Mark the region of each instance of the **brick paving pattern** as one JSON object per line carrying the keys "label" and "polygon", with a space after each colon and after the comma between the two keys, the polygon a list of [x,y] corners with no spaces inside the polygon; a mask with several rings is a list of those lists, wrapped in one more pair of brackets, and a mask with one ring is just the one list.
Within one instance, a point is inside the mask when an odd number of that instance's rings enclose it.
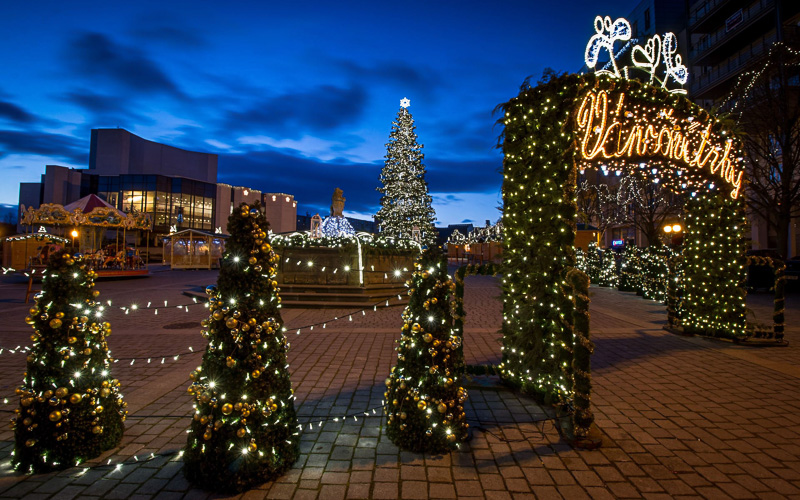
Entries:
{"label": "brick paving pattern", "polygon": [[[395,358],[394,343],[399,336],[401,308],[383,308],[350,317],[347,310],[284,310],[290,347],[289,360],[300,422],[304,423],[299,461],[284,477],[237,496],[243,498],[381,498],[737,498],[800,498],[800,295],[792,294],[787,302],[787,348],[754,348],[703,339],[680,337],[664,332],[664,306],[629,294],[592,286],[591,325],[596,348],[593,358],[593,406],[604,444],[596,451],[574,450],[560,439],[552,421],[552,411],[497,384],[493,377],[476,377],[469,382],[468,418],[474,430],[472,440],[457,451],[436,457],[400,451],[381,433],[381,407],[385,379]],[[82,468],[31,476],[16,474],[9,466],[14,437],[7,425],[0,429],[0,498],[220,498],[192,487],[183,479],[178,451],[184,445],[192,401],[186,393],[189,372],[199,364],[204,343],[198,322],[205,316],[203,305],[178,310],[175,305],[192,303],[182,292],[199,291],[216,280],[216,271],[161,271],[143,279],[98,282],[102,300],[113,300],[107,316],[114,329],[108,342],[115,357],[114,374],[121,382],[130,413],[122,444]],[[17,402],[12,396],[24,370],[25,354],[8,350],[29,344],[30,328],[22,322],[29,305],[22,304],[26,284],[7,276],[0,283],[0,349],[0,397],[9,397],[0,416],[9,417]],[[468,277],[466,298],[465,353],[469,364],[499,363],[501,310],[497,278]],[[757,321],[767,322],[771,315],[771,296],[760,294],[748,297],[748,305]],[[166,299],[171,307],[123,313],[118,305],[161,306]],[[336,317],[342,318],[308,330],[296,335],[296,328]]]}

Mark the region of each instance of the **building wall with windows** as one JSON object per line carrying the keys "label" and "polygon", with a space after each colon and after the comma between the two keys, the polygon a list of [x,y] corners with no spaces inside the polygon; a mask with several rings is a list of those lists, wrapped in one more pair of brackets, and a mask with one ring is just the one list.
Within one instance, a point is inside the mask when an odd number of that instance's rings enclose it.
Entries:
{"label": "building wall with windows", "polygon": [[124,212],[134,211],[151,214],[154,224],[152,237],[156,240],[171,231],[191,228],[211,232],[227,232],[227,221],[233,207],[245,202],[261,201],[267,208],[267,216],[274,232],[294,231],[296,227],[296,204],[293,195],[265,193],[259,190],[216,183],[217,155],[187,151],[142,139],[122,129],[92,130],[90,169],[75,169],[54,165],[47,165],[41,183],[21,183],[19,205],[39,207],[43,203],[67,204],[93,193]]}

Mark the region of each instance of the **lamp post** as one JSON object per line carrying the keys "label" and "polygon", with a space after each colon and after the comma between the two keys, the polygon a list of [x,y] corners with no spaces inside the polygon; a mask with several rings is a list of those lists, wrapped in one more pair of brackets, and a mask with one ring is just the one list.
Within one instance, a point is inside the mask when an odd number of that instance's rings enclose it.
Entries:
{"label": "lamp post", "polygon": [[73,229],[71,233],[72,239],[72,246],[74,249],[75,245],[75,238],[77,238],[79,234],[77,230],[75,229]]}
{"label": "lamp post", "polygon": [[680,243],[681,233],[683,229],[680,223],[674,223],[672,224],[668,224],[663,227],[663,230],[666,236],[670,238],[670,242],[672,245],[676,245]]}

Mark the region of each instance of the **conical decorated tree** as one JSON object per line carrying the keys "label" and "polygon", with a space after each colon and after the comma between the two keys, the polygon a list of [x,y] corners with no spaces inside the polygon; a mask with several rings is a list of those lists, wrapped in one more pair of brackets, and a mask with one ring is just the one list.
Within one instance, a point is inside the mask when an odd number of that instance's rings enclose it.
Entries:
{"label": "conical decorated tree", "polygon": [[229,216],[228,229],[231,236],[227,241],[217,286],[208,286],[210,317],[202,322],[208,343],[201,366],[191,374],[192,383],[189,389],[195,400],[195,411],[184,456],[184,473],[189,480],[206,489],[221,491],[241,491],[279,476],[297,460],[299,453],[298,425],[287,362],[288,344],[284,335],[276,277],[276,268],[279,258],[272,250],[268,238],[268,224],[257,202],[250,206],[244,203]]}
{"label": "conical decorated tree", "polygon": [[102,453],[120,442],[124,429],[124,421],[127,414],[117,380],[112,378],[106,337],[112,333],[110,324],[102,320],[103,306],[96,300],[100,292],[93,289],[96,275],[87,265],[81,254],[72,254],[62,250],[52,256],[45,271],[42,290],[25,321],[34,328],[32,348],[27,360],[27,370],[23,377],[25,383],[15,391],[20,397],[20,407],[14,416],[15,447],[12,460],[15,469],[24,472],[43,472],[75,466]]}
{"label": "conical decorated tree", "polygon": [[431,246],[436,242],[436,236],[434,227],[435,213],[425,177],[426,170],[423,162],[422,144],[418,144],[413,117],[407,109],[410,101],[403,99],[396,119],[393,123],[385,157],[385,163],[380,175],[382,186],[377,189],[382,195],[380,208],[377,215],[381,225],[382,234],[392,237],[405,238],[412,238],[416,227],[419,231],[421,244]]}
{"label": "conical decorated tree", "polygon": [[399,447],[416,452],[440,453],[455,447],[466,439],[469,430],[463,407],[468,392],[461,385],[461,377],[457,367],[462,337],[455,325],[453,314],[455,284],[447,273],[447,261],[437,246],[423,252],[410,279],[409,303],[403,314],[404,323],[399,341],[397,362],[386,381],[387,387],[386,396],[387,436]]}

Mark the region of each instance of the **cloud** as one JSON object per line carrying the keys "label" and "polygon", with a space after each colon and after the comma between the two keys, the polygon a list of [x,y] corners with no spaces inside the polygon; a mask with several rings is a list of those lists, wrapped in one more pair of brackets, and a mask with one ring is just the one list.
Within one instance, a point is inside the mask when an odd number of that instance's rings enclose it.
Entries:
{"label": "cloud", "polygon": [[245,108],[229,112],[221,128],[245,133],[252,132],[275,132],[286,138],[296,138],[306,134],[310,131],[315,132],[331,131],[347,125],[352,125],[361,117],[366,101],[366,91],[359,85],[352,85],[348,87],[341,87],[330,85],[323,85],[287,93],[258,101]]}
{"label": "cloud", "polygon": [[20,131],[0,130],[0,151],[2,155],[15,154],[34,154],[61,158],[73,163],[82,164],[88,164],[88,151],[85,140],[64,135],[33,131]]}
{"label": "cloud", "polygon": [[14,122],[27,124],[35,121],[37,117],[15,104],[7,101],[0,101],[0,118],[4,118]]}
{"label": "cloud", "polygon": [[426,179],[430,191],[454,193],[486,193],[498,191],[502,182],[502,175],[498,171],[502,163],[501,157],[496,161],[490,160],[439,160],[426,158],[424,162],[427,168]]}
{"label": "cloud", "polygon": [[341,69],[354,80],[361,81],[368,81],[372,83],[389,84],[412,89],[433,89],[441,80],[439,73],[431,68],[397,61],[382,61],[371,65],[361,64],[352,60],[337,60],[332,63]]}
{"label": "cloud", "polygon": [[83,33],[72,40],[67,46],[67,61],[74,73],[81,78],[96,80],[114,85],[132,95],[151,96],[154,92],[183,98],[183,94],[177,85],[157,63],[150,59],[138,48],[117,43],[104,34],[96,33]]}
{"label": "cloud", "polygon": [[144,19],[142,23],[137,23],[137,27],[131,33],[143,42],[158,42],[181,48],[190,48],[192,49],[203,48],[207,46],[206,40],[201,37],[196,31],[192,30],[178,28],[178,27],[165,24],[161,18],[156,21],[150,19]]}

